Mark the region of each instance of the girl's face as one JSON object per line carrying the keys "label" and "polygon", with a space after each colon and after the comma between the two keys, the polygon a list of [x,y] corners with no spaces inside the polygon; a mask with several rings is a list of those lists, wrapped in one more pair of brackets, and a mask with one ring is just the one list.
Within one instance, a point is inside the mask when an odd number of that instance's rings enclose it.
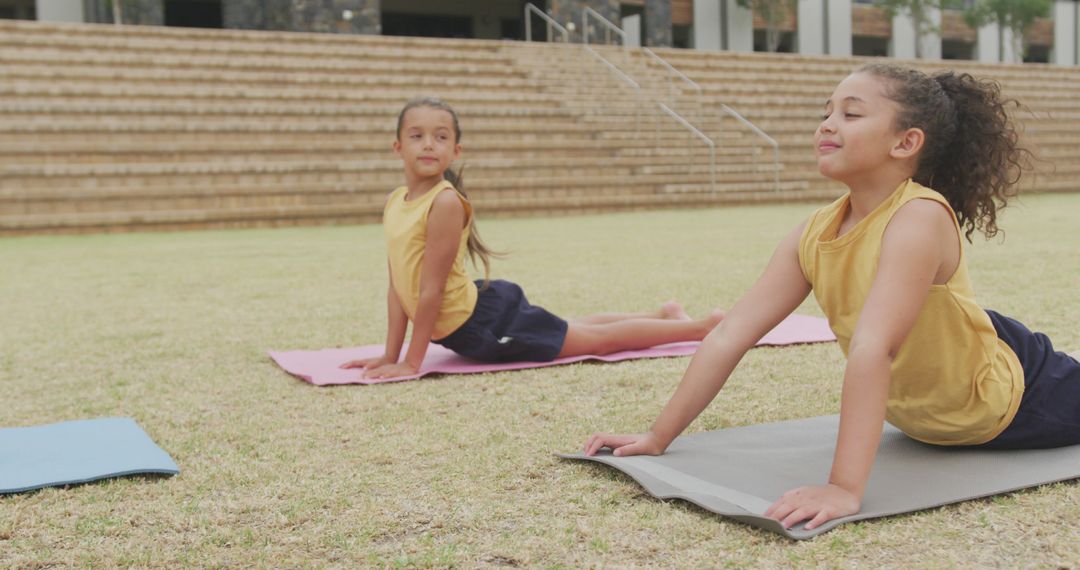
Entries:
{"label": "girl's face", "polygon": [[864,179],[870,179],[881,167],[898,158],[893,151],[903,138],[903,133],[898,132],[895,127],[899,105],[886,97],[883,80],[867,73],[854,73],[841,81],[827,102],[822,120],[814,136],[819,172],[827,177],[850,185]]}
{"label": "girl's face", "polygon": [[407,178],[414,180],[432,179],[441,180],[444,172],[460,155],[462,146],[456,140],[453,117],[448,111],[429,107],[419,106],[407,110],[402,119],[400,131],[393,145],[394,151],[403,160]]}

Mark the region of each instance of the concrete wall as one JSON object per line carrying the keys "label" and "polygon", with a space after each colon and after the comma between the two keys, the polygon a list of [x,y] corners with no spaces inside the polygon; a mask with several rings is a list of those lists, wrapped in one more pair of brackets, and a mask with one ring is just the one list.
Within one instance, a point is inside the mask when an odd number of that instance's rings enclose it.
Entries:
{"label": "concrete wall", "polygon": [[296,31],[353,34],[378,34],[381,30],[380,20],[381,16],[379,0],[292,0],[292,29]]}
{"label": "concrete wall", "polygon": [[656,47],[670,47],[672,43],[672,12],[671,0],[645,0],[645,22],[646,26],[645,35],[645,45]]}
{"label": "concrete wall", "polygon": [[[612,23],[619,24],[621,20],[619,0],[550,0],[549,7],[551,16],[562,25],[569,28],[568,24],[573,23],[573,29],[570,35],[570,42],[579,43],[583,40],[582,19],[586,7],[590,7]],[[590,18],[590,28],[589,33],[590,43],[604,43],[605,39],[604,26],[597,24],[595,18]],[[618,38],[613,36],[612,43],[618,43]]]}
{"label": "concrete wall", "polygon": [[362,34],[377,34],[381,32],[381,21],[380,0],[223,0],[223,24],[225,28]]}

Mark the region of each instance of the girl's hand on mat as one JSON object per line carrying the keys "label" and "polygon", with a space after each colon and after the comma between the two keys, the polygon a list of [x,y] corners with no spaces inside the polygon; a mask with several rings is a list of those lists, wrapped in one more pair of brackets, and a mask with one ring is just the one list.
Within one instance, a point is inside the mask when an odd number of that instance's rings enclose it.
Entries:
{"label": "girl's hand on mat", "polygon": [[362,359],[352,360],[341,365],[338,367],[342,369],[361,368],[369,368],[374,369],[389,364],[393,364],[395,361],[388,359],[384,354],[383,356]]}
{"label": "girl's hand on mat", "polygon": [[604,448],[610,448],[614,456],[653,455],[661,455],[664,451],[666,446],[661,445],[654,434],[650,432],[645,434],[625,435],[602,433],[595,433],[587,441],[584,450],[585,456],[592,456]]}
{"label": "girl's hand on mat", "polygon": [[370,368],[365,371],[364,376],[366,378],[378,379],[383,378],[390,378],[414,375],[418,373],[418,369],[406,363],[392,363]]}
{"label": "girl's hand on mat", "polygon": [[825,485],[801,487],[787,492],[763,514],[780,521],[784,528],[789,528],[800,521],[809,520],[804,527],[809,531],[830,520],[854,514],[860,510],[860,500],[852,493],[837,485],[829,484]]}

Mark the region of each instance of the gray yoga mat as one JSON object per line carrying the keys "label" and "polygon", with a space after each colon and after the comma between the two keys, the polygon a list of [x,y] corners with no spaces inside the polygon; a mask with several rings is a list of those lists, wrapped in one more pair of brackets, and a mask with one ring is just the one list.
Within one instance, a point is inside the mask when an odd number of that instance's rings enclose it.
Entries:
{"label": "gray yoga mat", "polygon": [[999,451],[933,447],[912,440],[887,424],[859,514],[831,521],[809,531],[800,524],[788,529],[762,514],[783,492],[800,486],[825,482],[830,471],[839,419],[836,415],[705,432],[677,438],[663,456],[616,457],[605,451],[593,457],[577,454],[559,454],[562,458],[594,461],[614,467],[632,477],[657,499],[682,498],[708,510],[795,539],[811,538],[846,522],[893,515],[1080,477],[1080,445],[1046,450]]}
{"label": "gray yoga mat", "polygon": [[0,429],[0,494],[22,492],[50,486],[84,483],[106,478],[145,473],[177,474],[179,470],[171,457],[153,442],[132,418],[101,418],[99,419],[70,421],[38,426],[8,428]]}

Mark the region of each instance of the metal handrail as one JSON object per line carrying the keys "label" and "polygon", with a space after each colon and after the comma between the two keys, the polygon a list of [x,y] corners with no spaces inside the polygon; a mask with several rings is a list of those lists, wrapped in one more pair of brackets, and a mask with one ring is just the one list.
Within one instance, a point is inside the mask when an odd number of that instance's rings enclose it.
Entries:
{"label": "metal handrail", "polygon": [[589,33],[588,18],[591,15],[604,25],[606,30],[605,43],[610,43],[611,36],[611,32],[615,33],[620,37],[623,48],[627,49],[627,37],[625,31],[610,21],[600,13],[590,7],[586,6],[582,12],[583,42],[585,45],[589,45]]}
{"label": "metal handrail", "polygon": [[[641,86],[616,66],[591,47],[588,40],[589,26],[589,17],[591,16],[600,22],[609,32],[604,41],[610,41],[610,32],[614,32],[621,38],[623,48],[627,49],[626,32],[589,6],[584,8],[582,17],[583,35],[583,45],[585,49],[635,89],[639,108],[641,103],[642,93]],[[711,191],[716,192],[715,180],[716,146],[713,141],[678,113],[662,102],[656,101],[658,107],[694,135],[703,140],[710,148]],[[667,68],[687,81],[700,93],[702,88],[646,47],[646,52],[654,58],[660,60]],[[674,87],[669,73],[668,80],[669,101],[674,105]],[[636,127],[640,121],[640,117],[636,117]],[[658,123],[653,125],[658,128]]]}
{"label": "metal handrail", "polygon": [[551,16],[530,3],[526,3],[524,9],[524,14],[526,38],[527,43],[532,41],[531,21],[530,12],[534,13],[542,18],[547,24],[547,41],[551,41],[552,36],[551,31],[553,26],[562,33],[563,43],[569,43],[569,31],[555,20]]}
{"label": "metal handrail", "polygon": [[[642,88],[637,82],[598,52],[587,43],[582,45],[587,52],[605,66],[621,80],[634,90],[635,96],[635,133],[640,133],[640,113],[644,98]],[[583,84],[586,78],[582,78]]]}
{"label": "metal handrail", "polygon": [[779,146],[778,142],[740,114],[726,104],[721,103],[720,108],[726,113],[734,118],[760,137],[773,148],[774,162],[774,181],[775,191],[779,191],[780,187],[779,182],[780,163],[779,158]]}
{"label": "metal handrail", "polygon": [[[598,52],[591,47],[588,41],[589,35],[589,16],[597,19],[608,31],[605,40],[610,42],[610,32],[615,32],[622,41],[623,49],[627,48],[625,32],[601,14],[590,7],[584,7],[582,18],[583,44],[586,50],[604,64],[619,77],[633,88],[638,99],[639,114],[643,92],[639,84]],[[662,102],[656,102],[658,107],[710,147],[710,167],[712,192],[716,191],[715,175],[716,151],[716,143],[678,113]],[[748,128],[773,148],[774,170],[774,189],[779,192],[779,144],[762,130],[726,104],[720,103],[721,109]],[[650,57],[662,64],[668,71],[668,87],[669,99],[674,105],[674,87],[672,76],[678,77],[691,86],[699,94],[699,101],[703,91],[699,85],[650,49],[646,47],[641,49]],[[635,122],[641,121],[639,116]]]}
{"label": "metal handrail", "polygon": [[699,84],[695,82],[664,59],[648,47],[643,47],[642,50],[644,52],[663,66],[669,71],[669,73],[678,77],[691,86],[695,90],[701,93],[702,90]]}
{"label": "metal handrail", "polygon": [[596,58],[618,77],[634,89],[636,93],[641,94],[642,90],[640,84],[604,57],[589,45],[585,45],[586,51],[588,52]]}
{"label": "metal handrail", "polygon": [[674,104],[674,85],[670,78],[673,76],[678,77],[690,86],[690,88],[696,91],[699,97],[704,93],[699,85],[664,59],[648,47],[643,47],[642,51],[652,59],[660,64],[668,70],[668,86],[669,100]]}
{"label": "metal handrail", "polygon": [[[628,48],[626,32],[591,7],[585,7],[582,17],[582,22],[584,38],[583,43],[588,46],[589,31],[588,20],[589,16],[595,18],[607,31],[606,41],[610,42],[610,33],[614,32],[621,38],[623,49]],[[668,70],[668,83],[669,103],[674,104],[674,84],[671,79],[671,75],[677,77],[685,82],[700,95],[702,91],[701,87],[687,76],[661,57],[648,47],[641,47],[642,51],[648,56],[659,63]]]}
{"label": "metal handrail", "polygon": [[716,146],[713,140],[707,136],[662,102],[658,102],[657,105],[670,116],[689,130],[709,147],[710,151],[710,185],[712,193],[716,193]]}

